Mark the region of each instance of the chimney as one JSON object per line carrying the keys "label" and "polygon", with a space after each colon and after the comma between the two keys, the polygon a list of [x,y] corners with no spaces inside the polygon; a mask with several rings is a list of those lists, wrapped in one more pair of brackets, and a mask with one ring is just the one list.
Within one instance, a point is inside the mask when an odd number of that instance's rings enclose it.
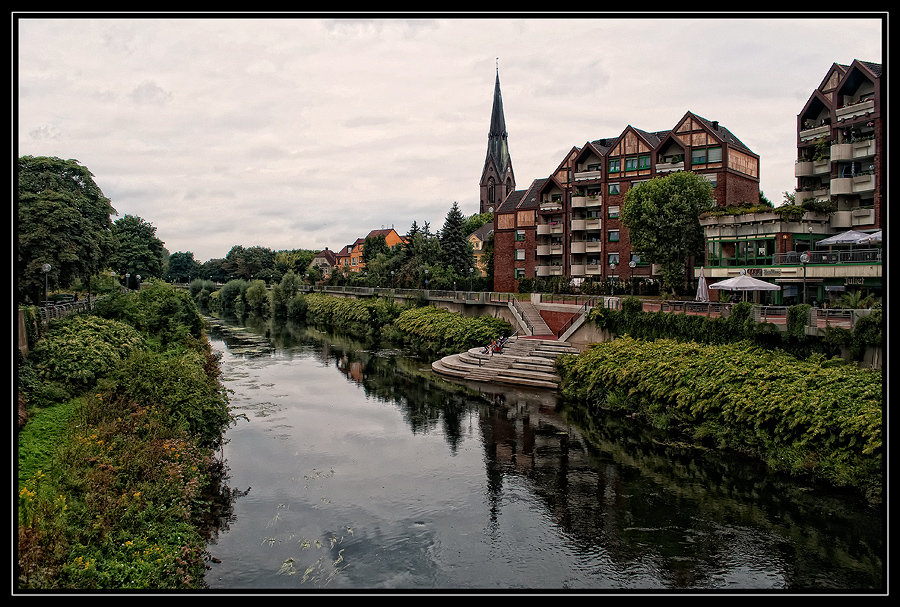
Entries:
{"label": "chimney", "polygon": [[719,122],[717,121],[713,121],[712,124],[714,130],[718,130],[719,128]]}

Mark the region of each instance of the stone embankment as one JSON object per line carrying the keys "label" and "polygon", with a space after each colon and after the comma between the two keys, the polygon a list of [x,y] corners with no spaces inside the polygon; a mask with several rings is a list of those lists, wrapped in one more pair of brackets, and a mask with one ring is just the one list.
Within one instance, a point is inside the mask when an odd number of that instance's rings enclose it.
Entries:
{"label": "stone embankment", "polygon": [[509,341],[505,346],[502,354],[495,354],[484,353],[484,347],[473,348],[463,353],[446,356],[432,364],[432,370],[440,375],[472,381],[507,384],[524,387],[557,389],[560,379],[555,370],[555,361],[561,354],[578,354],[578,349],[564,342],[536,339],[519,338]]}

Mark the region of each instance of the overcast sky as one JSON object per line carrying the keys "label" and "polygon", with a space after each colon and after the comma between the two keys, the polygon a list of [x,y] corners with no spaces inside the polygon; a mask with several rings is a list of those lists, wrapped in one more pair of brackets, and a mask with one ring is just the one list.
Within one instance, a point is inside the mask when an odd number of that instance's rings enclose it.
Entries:
{"label": "overcast sky", "polygon": [[648,131],[669,130],[688,111],[723,124],[760,157],[761,189],[775,205],[795,186],[796,117],[834,62],[883,61],[883,21],[873,14],[863,18],[669,18],[525,18],[330,20],[303,18],[65,18],[45,15],[17,20],[17,154],[77,159],[90,170],[118,213],[136,215],[153,224],[169,252],[191,251],[198,262],[225,256],[233,245],[336,250],[375,229],[392,226],[402,235],[415,220],[439,230],[454,200],[466,216],[478,212],[478,185],[485,158],[497,61],[517,189],[550,175],[570,148],[598,138],[617,137],[629,125]]}

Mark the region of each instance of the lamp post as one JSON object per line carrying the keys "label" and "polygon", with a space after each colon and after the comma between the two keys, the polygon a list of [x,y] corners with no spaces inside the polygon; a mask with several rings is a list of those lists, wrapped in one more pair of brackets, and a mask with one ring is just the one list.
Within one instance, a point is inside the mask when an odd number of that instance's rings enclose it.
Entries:
{"label": "lamp post", "polygon": [[803,266],[803,289],[804,293],[803,298],[803,303],[806,304],[807,302],[807,296],[806,273],[806,265],[809,260],[809,255],[805,252],[800,256],[800,260]]}
{"label": "lamp post", "polygon": [[634,260],[630,260],[632,261],[629,261],[630,273],[631,291],[632,297],[634,294],[634,290],[633,273],[635,266],[636,268],[636,263]]}
{"label": "lamp post", "polygon": [[425,290],[428,290],[428,286],[429,282],[428,275],[429,271],[426,267],[424,270],[425,276]]}
{"label": "lamp post", "polygon": [[140,288],[140,283],[141,277],[138,273],[136,276],[137,285],[137,289],[139,292]]}
{"label": "lamp post", "polygon": [[47,301],[48,281],[48,274],[52,267],[49,263],[44,263],[41,268],[45,275],[45,284],[44,295],[43,299],[45,303]]}
{"label": "lamp post", "polygon": [[391,287],[393,290],[394,286],[394,277],[395,271],[393,270],[391,270]]}
{"label": "lamp post", "polygon": [[472,290],[472,280],[474,268],[470,267],[469,269],[470,283],[470,293]]}
{"label": "lamp post", "polygon": [[126,273],[125,275],[126,279],[126,283],[125,290],[127,292],[130,286],[130,273]]}
{"label": "lamp post", "polygon": [[610,263],[610,269],[611,271],[609,279],[610,281],[610,294],[614,296],[614,289],[613,282],[615,269],[617,264],[613,262],[614,263]]}

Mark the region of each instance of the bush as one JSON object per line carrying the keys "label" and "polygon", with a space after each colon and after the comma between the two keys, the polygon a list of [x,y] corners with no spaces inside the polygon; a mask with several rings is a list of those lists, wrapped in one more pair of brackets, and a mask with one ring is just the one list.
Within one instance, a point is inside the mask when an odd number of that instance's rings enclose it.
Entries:
{"label": "bush", "polygon": [[615,408],[653,420],[655,427],[664,428],[713,447],[723,447],[750,452],[766,460],[775,469],[827,480],[839,486],[852,486],[866,491],[871,499],[877,499],[882,477],[882,373],[845,364],[816,354],[803,361],[785,353],[765,350],[746,342],[716,345],[660,340],[649,342],[626,337],[596,345],[579,356],[563,356],[557,365],[562,378],[561,391],[566,399],[585,405]]}
{"label": "bush", "polygon": [[137,292],[121,293],[111,295],[97,302],[94,313],[103,318],[123,321],[153,338],[161,348],[166,348],[171,344],[183,343],[188,336],[195,339],[200,338],[203,332],[203,321],[191,296],[185,291],[161,281],[154,281]]}
{"label": "bush", "polygon": [[94,386],[99,378],[107,374],[132,353],[145,347],[145,340],[137,330],[123,322],[78,314],[74,314],[52,322],[47,336],[37,344],[30,357],[38,376],[44,381],[57,382],[67,389],[77,393]]}
{"label": "bush", "polygon": [[492,340],[512,333],[512,327],[506,320],[490,317],[469,317],[443,309],[431,306],[420,308],[413,308],[403,311],[394,323],[394,327],[402,334],[404,340],[417,348],[440,353],[457,352],[481,345],[486,345]]}

